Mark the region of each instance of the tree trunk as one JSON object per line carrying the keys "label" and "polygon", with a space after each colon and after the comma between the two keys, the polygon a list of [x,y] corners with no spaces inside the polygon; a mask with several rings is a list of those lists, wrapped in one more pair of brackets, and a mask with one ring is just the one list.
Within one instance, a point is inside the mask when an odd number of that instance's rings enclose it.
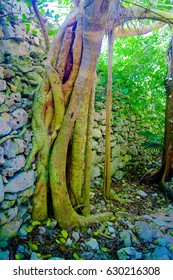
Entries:
{"label": "tree trunk", "polygon": [[49,50],[46,68],[46,74],[35,98],[32,123],[32,128],[34,132],[33,141],[33,148],[31,153],[28,158],[26,169],[28,168],[36,155],[38,177],[34,194],[33,203],[33,219],[39,220],[43,220],[48,216],[47,209],[47,198],[48,186],[50,186],[54,215],[60,227],[65,228],[86,225],[92,222],[102,221],[111,217],[112,213],[106,213],[101,215],[89,216],[90,211],[89,198],[91,158],[91,143],[92,137],[91,133],[92,121],[91,112],[93,111],[94,101],[93,95],[94,89],[96,67],[105,30],[110,1],[100,0],[102,1],[85,1],[84,7],[81,0],[80,6],[75,6],[55,38]]}

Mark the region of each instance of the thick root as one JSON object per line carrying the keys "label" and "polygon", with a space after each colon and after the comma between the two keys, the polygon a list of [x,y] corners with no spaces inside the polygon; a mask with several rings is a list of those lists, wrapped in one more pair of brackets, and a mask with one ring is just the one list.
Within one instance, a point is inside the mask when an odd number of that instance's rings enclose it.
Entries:
{"label": "thick root", "polygon": [[103,213],[105,214],[100,214],[88,216],[87,217],[81,216],[74,212],[74,213],[69,220],[65,219],[58,220],[58,223],[61,228],[67,229],[76,227],[80,227],[87,226],[94,223],[102,223],[102,222],[110,220],[110,219],[113,215],[113,213],[109,212]]}

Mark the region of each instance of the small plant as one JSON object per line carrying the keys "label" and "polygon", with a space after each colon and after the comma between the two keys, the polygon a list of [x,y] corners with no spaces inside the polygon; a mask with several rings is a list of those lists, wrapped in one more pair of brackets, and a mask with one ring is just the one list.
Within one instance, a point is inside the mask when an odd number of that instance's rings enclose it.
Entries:
{"label": "small plant", "polygon": [[143,142],[142,145],[143,146],[146,148],[153,150],[163,150],[164,148],[164,137],[162,136],[157,135],[148,131],[143,131],[145,132],[140,132],[140,136],[142,136],[147,140]]}

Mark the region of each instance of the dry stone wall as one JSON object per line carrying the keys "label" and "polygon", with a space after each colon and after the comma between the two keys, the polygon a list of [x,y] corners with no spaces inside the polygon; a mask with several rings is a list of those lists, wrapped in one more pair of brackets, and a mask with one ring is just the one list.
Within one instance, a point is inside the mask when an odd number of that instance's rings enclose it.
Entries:
{"label": "dry stone wall", "polygon": [[[111,172],[112,180],[117,181],[122,180],[124,177],[130,170],[135,169],[140,165],[144,165],[151,161],[152,158],[152,154],[145,150],[142,146],[143,139],[140,136],[140,131],[150,129],[141,118],[141,115],[136,115],[129,110],[124,111],[124,106],[119,101],[119,95],[116,100],[114,100],[112,116],[111,137]],[[101,104],[97,103],[98,111],[94,114],[93,133],[93,140],[92,163],[91,178],[93,187],[96,186],[102,186],[103,184],[104,161],[105,145],[106,118],[106,111]],[[129,106],[127,102],[125,106]]]}
{"label": "dry stone wall", "polygon": [[38,28],[37,24],[33,21],[30,28],[30,32],[27,31],[27,25],[22,19],[26,17],[32,19],[35,17],[24,1],[14,1],[1,1],[0,18],[0,247],[5,246],[8,240],[18,233],[22,236],[26,236],[26,230],[24,225],[27,220],[31,218],[32,204],[30,200],[32,196],[35,186],[36,175],[35,168],[35,164],[32,165],[31,169],[26,172],[23,171],[26,161],[27,156],[32,147],[31,141],[32,133],[30,126],[31,118],[31,111],[34,95],[34,91],[40,82],[44,71],[44,57],[45,55],[41,37],[38,32],[37,36],[32,34],[32,30]]}

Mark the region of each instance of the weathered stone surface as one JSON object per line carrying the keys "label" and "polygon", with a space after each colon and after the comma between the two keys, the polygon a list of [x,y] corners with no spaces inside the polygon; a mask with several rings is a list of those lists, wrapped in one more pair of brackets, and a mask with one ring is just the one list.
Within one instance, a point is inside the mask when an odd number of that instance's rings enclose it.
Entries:
{"label": "weathered stone surface", "polygon": [[37,85],[41,82],[42,78],[41,77],[38,73],[32,72],[28,72],[26,76],[27,77],[29,81],[28,82],[32,85]]}
{"label": "weathered stone surface", "polygon": [[17,198],[17,194],[15,193],[5,193],[4,195],[4,199],[9,200],[16,200]]}
{"label": "weathered stone surface", "polygon": [[[0,79],[2,79],[3,81],[4,77],[4,68],[0,66]],[[0,102],[0,104],[1,104],[1,103]]]}
{"label": "weathered stone surface", "polygon": [[5,95],[4,93],[0,92],[0,105],[2,105],[5,101],[6,96]]}
{"label": "weathered stone surface", "polygon": [[31,186],[31,187],[24,190],[25,191],[18,192],[18,197],[21,198],[19,197],[23,197],[30,198],[28,197],[32,196],[33,192],[34,192],[35,186]]}
{"label": "weathered stone surface", "polygon": [[74,239],[76,243],[80,238],[80,237],[79,233],[74,231],[72,234],[73,239],[74,237]]}
{"label": "weathered stone surface", "polygon": [[2,212],[0,212],[0,225],[4,225],[4,224],[9,222],[13,220],[17,215],[18,211],[18,207],[17,206],[12,208],[11,208]]}
{"label": "weathered stone surface", "polygon": [[85,260],[92,260],[94,256],[94,252],[84,252],[81,254],[81,258],[83,258]]}
{"label": "weathered stone surface", "polygon": [[15,202],[15,200],[4,200],[1,204],[1,206],[0,204],[1,209],[7,209],[13,206]]}
{"label": "weathered stone surface", "polygon": [[145,192],[141,190],[137,190],[136,193],[138,195],[142,197],[147,197],[148,196]]}
{"label": "weathered stone surface", "polygon": [[97,139],[102,138],[102,134],[100,130],[101,129],[98,129],[94,128],[92,132],[93,138]]}
{"label": "weathered stone surface", "polygon": [[11,139],[4,142],[3,145],[4,151],[4,155],[9,159],[15,157],[16,155],[24,152],[25,144],[23,140],[18,138],[14,138],[16,139]]}
{"label": "weathered stone surface", "polygon": [[1,174],[0,177],[0,202],[2,202],[4,198],[4,193],[3,182]]}
{"label": "weathered stone surface", "polygon": [[114,174],[114,178],[118,180],[121,180],[122,179],[124,175],[123,171],[119,170]]}
{"label": "weathered stone surface", "polygon": [[142,259],[142,253],[137,251],[132,247],[125,247],[127,248],[123,248],[117,251],[118,256],[120,260],[137,260]]}
{"label": "weathered stone surface", "polygon": [[4,118],[0,117],[0,137],[3,136],[4,136],[10,133],[11,132],[11,128],[9,124],[8,123]]}
{"label": "weathered stone surface", "polygon": [[156,247],[154,250],[154,251],[151,256],[151,259],[154,260],[169,260],[171,259],[171,255],[169,251],[166,247]]}
{"label": "weathered stone surface", "polygon": [[113,147],[112,152],[112,158],[116,158],[120,156],[121,147],[118,143],[117,145]]}
{"label": "weathered stone surface", "polygon": [[0,149],[0,165],[3,165],[5,163],[4,154],[4,150],[1,146]]}
{"label": "weathered stone surface", "polygon": [[0,113],[7,112],[9,112],[9,109],[7,105],[6,104],[2,104],[1,106],[0,104]]}
{"label": "weathered stone surface", "polygon": [[24,156],[25,155],[18,155],[11,159],[5,161],[4,165],[4,169],[2,170],[2,174],[5,176],[10,176],[10,177],[12,176],[18,171],[25,166],[26,160]]}
{"label": "weathered stone surface", "polygon": [[89,238],[91,239],[85,242],[86,246],[87,246],[91,249],[95,251],[98,251],[99,249],[99,245],[96,239],[92,238]]}
{"label": "weathered stone surface", "polygon": [[19,231],[21,225],[23,220],[21,219],[17,219],[19,220],[14,220],[8,223],[1,227],[0,238],[0,240],[5,240],[10,239],[16,236],[18,231]]}
{"label": "weathered stone surface", "polygon": [[141,239],[146,242],[151,242],[153,239],[157,238],[157,230],[151,225],[145,222],[141,221],[137,221],[135,224],[135,229],[136,233],[140,239]]}
{"label": "weathered stone surface", "polygon": [[4,188],[5,192],[9,192],[14,193],[24,190],[34,185],[35,177],[33,169],[32,171],[22,172],[15,176],[11,179],[10,179],[8,183],[4,185]]}
{"label": "weathered stone surface", "polygon": [[127,247],[131,247],[132,246],[131,237],[131,231],[129,230],[125,230],[121,232],[120,233],[120,242],[124,243],[123,244],[123,246]]}
{"label": "weathered stone surface", "polygon": [[7,87],[6,82],[5,80],[4,80],[0,80],[0,91],[2,92],[6,90],[6,85]]}
{"label": "weathered stone surface", "polygon": [[16,109],[12,114],[12,118],[10,123],[13,130],[15,130],[22,127],[23,126],[27,123],[28,119],[28,115],[24,109],[20,108],[21,109]]}
{"label": "weathered stone surface", "polygon": [[18,208],[18,213],[17,218],[19,218],[19,219],[23,217],[27,212],[28,211],[28,207],[24,205],[20,205]]}
{"label": "weathered stone surface", "polygon": [[99,177],[101,175],[100,168],[97,166],[93,167],[95,166],[92,166],[91,171],[91,178],[94,179],[95,177]]}
{"label": "weathered stone surface", "polygon": [[9,260],[9,256],[10,252],[8,250],[4,251],[1,251],[0,249],[0,260]]}

